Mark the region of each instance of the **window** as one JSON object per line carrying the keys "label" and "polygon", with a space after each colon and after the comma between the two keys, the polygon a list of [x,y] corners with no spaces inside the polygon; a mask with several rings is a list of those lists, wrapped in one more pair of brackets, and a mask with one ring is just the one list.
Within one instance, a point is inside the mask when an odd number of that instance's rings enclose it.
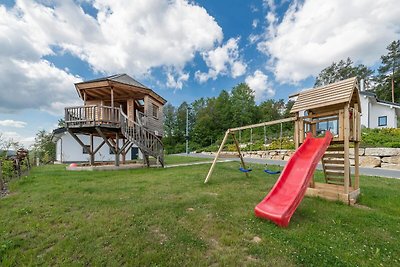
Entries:
{"label": "window", "polygon": [[153,104],[152,105],[152,114],[154,118],[158,118],[159,108],[157,105]]}
{"label": "window", "polygon": [[83,149],[82,153],[85,154],[89,154],[87,151],[87,150],[90,151],[90,145],[85,145],[85,148],[81,148]]}
{"label": "window", "polygon": [[387,116],[381,116],[379,117],[378,118],[378,126],[387,126]]}

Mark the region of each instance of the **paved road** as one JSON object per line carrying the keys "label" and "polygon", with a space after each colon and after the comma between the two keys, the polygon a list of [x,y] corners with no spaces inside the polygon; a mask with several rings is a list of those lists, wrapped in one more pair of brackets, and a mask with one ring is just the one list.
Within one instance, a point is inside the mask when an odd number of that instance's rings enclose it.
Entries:
{"label": "paved road", "polygon": [[[360,174],[362,175],[383,177],[400,179],[400,170],[396,170],[377,168],[370,168],[360,167]],[[247,162],[259,164],[264,164],[284,166],[284,164],[285,166],[287,161],[279,160],[271,160],[255,158],[244,158],[246,163]],[[213,159],[215,157],[212,155],[203,154],[197,153],[193,153],[188,155],[192,157],[211,158]],[[320,164],[319,163],[317,169],[322,170],[322,165]],[[239,158],[229,158],[229,159],[237,161],[239,161]],[[185,155],[187,154],[183,153],[182,154],[178,154],[176,155],[187,156]],[[353,174],[354,171],[354,167],[351,167],[352,171]],[[224,158],[219,158],[222,159]]]}

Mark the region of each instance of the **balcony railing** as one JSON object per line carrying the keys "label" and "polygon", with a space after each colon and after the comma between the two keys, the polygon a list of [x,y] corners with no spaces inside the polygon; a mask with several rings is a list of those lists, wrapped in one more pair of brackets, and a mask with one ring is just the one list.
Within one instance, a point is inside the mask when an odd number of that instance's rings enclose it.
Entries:
{"label": "balcony railing", "polygon": [[69,107],[65,108],[65,120],[67,127],[95,126],[101,125],[104,126],[106,125],[111,126],[118,127],[120,123],[120,115],[119,108],[111,107],[107,106],[87,105],[88,106]]}

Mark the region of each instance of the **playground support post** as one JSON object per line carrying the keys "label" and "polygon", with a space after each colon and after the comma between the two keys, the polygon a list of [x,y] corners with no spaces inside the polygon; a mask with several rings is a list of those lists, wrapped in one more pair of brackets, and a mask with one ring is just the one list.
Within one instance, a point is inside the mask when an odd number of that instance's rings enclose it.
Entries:
{"label": "playground support post", "polygon": [[221,152],[227,139],[229,134],[229,130],[227,130],[224,137],[222,142],[216,155],[213,162],[211,167],[208,173],[204,183],[207,183],[215,167],[215,165],[218,159],[219,155]]}

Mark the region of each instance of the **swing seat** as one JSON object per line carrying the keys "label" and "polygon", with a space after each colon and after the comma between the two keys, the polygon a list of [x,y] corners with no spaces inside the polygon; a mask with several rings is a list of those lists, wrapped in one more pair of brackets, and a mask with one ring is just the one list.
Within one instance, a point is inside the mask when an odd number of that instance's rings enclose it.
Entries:
{"label": "swing seat", "polygon": [[273,171],[266,169],[263,171],[268,174],[278,174],[281,172],[279,171]]}
{"label": "swing seat", "polygon": [[246,169],[242,167],[241,167],[238,169],[242,172],[246,172],[244,173],[251,172],[252,171],[251,167],[250,169]]}

